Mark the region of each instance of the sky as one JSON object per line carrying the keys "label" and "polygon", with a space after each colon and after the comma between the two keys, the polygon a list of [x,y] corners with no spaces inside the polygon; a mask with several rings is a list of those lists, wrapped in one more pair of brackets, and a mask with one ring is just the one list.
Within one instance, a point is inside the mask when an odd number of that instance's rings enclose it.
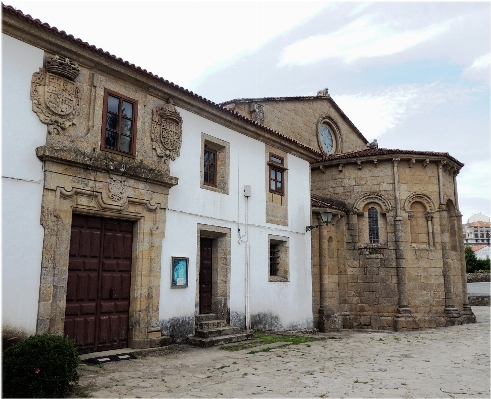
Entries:
{"label": "sky", "polygon": [[4,4],[12,6],[59,29],[139,66],[217,103],[237,98],[250,98],[313,95],[327,87],[330,95],[369,141],[376,138],[381,148],[446,152],[465,164],[458,177],[459,204],[464,224],[473,213],[491,214],[490,108],[491,2],[413,2],[235,1],[219,2],[167,1],[52,1],[33,2],[4,0]]}

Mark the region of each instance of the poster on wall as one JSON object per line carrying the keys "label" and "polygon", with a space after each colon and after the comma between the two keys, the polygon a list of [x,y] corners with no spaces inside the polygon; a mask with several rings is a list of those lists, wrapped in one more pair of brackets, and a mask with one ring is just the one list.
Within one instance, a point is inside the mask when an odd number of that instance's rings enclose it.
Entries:
{"label": "poster on wall", "polygon": [[188,263],[189,259],[181,257],[172,257],[172,288],[184,288],[188,286]]}

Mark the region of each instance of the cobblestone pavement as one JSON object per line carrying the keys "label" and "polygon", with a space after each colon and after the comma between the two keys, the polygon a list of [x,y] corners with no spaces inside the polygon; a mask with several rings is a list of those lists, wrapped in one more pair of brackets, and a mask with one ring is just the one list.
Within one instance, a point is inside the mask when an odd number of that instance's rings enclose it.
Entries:
{"label": "cobblestone pavement", "polygon": [[82,364],[80,368],[80,386],[74,396],[111,397],[325,397],[371,397],[410,398],[419,397],[490,398],[490,307],[473,307],[478,323],[458,326],[411,332],[360,332],[346,331],[336,334],[324,334],[324,340],[283,347],[273,344],[270,351],[248,354],[252,349],[230,352],[218,348],[204,349],[186,346],[173,346],[162,352],[154,352],[142,358],[105,364],[101,367]]}

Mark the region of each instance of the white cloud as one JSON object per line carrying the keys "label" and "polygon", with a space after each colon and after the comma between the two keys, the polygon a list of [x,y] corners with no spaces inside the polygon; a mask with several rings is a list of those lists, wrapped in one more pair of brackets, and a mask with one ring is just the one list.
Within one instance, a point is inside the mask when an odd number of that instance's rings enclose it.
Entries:
{"label": "white cloud", "polygon": [[463,70],[462,76],[468,78],[477,80],[482,79],[489,82],[489,77],[491,61],[491,52],[476,59],[473,64]]}
{"label": "white cloud", "polygon": [[369,141],[394,129],[405,119],[420,113],[428,113],[446,103],[458,103],[462,104],[470,99],[472,93],[485,90],[484,86],[472,88],[459,85],[434,83],[425,85],[419,84],[406,84],[373,89],[369,92],[362,92],[353,94],[337,95],[333,96],[334,100]]}
{"label": "white cloud", "polygon": [[47,1],[40,2],[7,0],[7,3],[45,22],[141,67],[185,87],[190,87],[192,81],[212,68],[218,68],[228,61],[242,54],[256,50],[278,35],[286,32],[311,17],[330,3],[324,1],[280,2],[245,1],[240,2],[150,1],[123,1],[119,2],[107,1],[96,2],[80,1],[59,2]]}
{"label": "white cloud", "polygon": [[364,134],[367,139],[371,140],[381,135],[394,128],[404,116],[409,103],[416,95],[414,91],[406,90],[393,90],[395,91],[379,94],[380,95],[362,94],[346,95],[336,96],[334,99],[345,113],[360,130]]}
{"label": "white cloud", "polygon": [[491,53],[489,53],[487,54],[482,56],[476,59],[470,68],[479,69],[485,68],[489,66],[491,63]]}
{"label": "white cloud", "polygon": [[484,160],[471,163],[465,165],[458,177],[458,186],[459,198],[477,198],[491,200],[491,162],[488,160]]}
{"label": "white cloud", "polygon": [[282,57],[277,66],[279,67],[289,64],[305,64],[315,62],[327,58],[341,58],[345,63],[349,63],[360,58],[373,57],[393,54],[401,52],[409,48],[426,41],[448,30],[454,19],[431,25],[423,29],[400,32],[393,31],[390,23],[380,24],[373,23],[373,15],[365,15],[352,22],[341,29],[326,35],[317,35],[295,42],[284,49]]}

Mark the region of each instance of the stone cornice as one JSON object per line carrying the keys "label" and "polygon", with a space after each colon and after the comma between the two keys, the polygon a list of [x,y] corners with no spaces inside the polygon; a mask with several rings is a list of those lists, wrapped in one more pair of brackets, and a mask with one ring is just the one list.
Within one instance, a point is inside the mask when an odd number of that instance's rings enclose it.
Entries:
{"label": "stone cornice", "polygon": [[274,146],[286,152],[297,156],[308,161],[313,161],[322,157],[321,153],[273,130],[263,126],[233,111],[224,108],[194,93],[110,54],[74,37],[31,18],[25,15],[9,6],[3,6],[2,21],[2,29],[3,33],[54,54],[69,58],[82,66],[96,71],[102,75],[109,75],[120,79],[139,87],[150,95],[166,100],[171,96],[175,105],[252,138]]}
{"label": "stone cornice", "polygon": [[410,163],[407,167],[411,167],[420,161],[425,168],[428,163],[435,163],[438,165],[443,161],[445,161],[448,168],[458,171],[462,168],[463,164],[457,163],[449,157],[441,155],[417,155],[409,153],[405,154],[402,152],[397,154],[391,153],[387,154],[363,156],[356,156],[356,157],[332,159],[319,161],[311,164],[311,169],[331,167],[340,167],[340,165],[357,164],[360,170],[365,165],[378,165],[382,162],[394,162],[396,159],[400,167],[406,162]]}
{"label": "stone cornice", "polygon": [[86,169],[102,171],[103,172],[117,174],[138,180],[153,183],[167,187],[172,187],[178,184],[178,178],[169,175],[165,169],[154,165],[149,165],[143,161],[108,152],[96,151],[98,152],[84,151],[77,148],[73,149],[59,148],[48,146],[36,147],[36,155],[42,161],[49,161]]}

